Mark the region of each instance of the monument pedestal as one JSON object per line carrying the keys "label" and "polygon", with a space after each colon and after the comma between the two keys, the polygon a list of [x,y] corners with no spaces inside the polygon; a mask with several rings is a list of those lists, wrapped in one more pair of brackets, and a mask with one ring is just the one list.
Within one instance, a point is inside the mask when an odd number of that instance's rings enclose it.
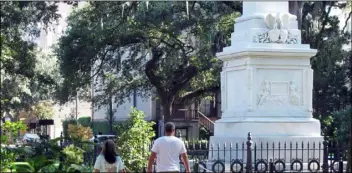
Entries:
{"label": "monument pedestal", "polygon": [[210,144],[214,146],[209,153],[209,160],[224,160],[230,162],[237,158],[245,162],[247,153],[247,134],[251,131],[252,137],[253,159],[280,160],[290,163],[294,159],[300,160],[305,163],[312,159],[322,160],[322,153],[323,149],[320,122],[312,117],[312,104],[313,72],[310,66],[310,58],[316,54],[316,50],[310,49],[309,45],[301,44],[301,32],[297,28],[296,17],[288,13],[288,2],[243,2],[243,14],[240,18],[236,19],[235,30],[231,37],[231,46],[224,48],[222,52],[217,54],[217,58],[223,61],[223,69],[221,73],[221,83],[222,115],[221,119],[215,122],[214,135],[210,139]]}
{"label": "monument pedestal", "polygon": [[264,136],[269,136],[278,137],[285,136],[283,137],[292,136],[299,136],[316,137],[320,137],[320,123],[318,120],[311,118],[258,118],[250,118],[236,119],[238,118],[230,119],[223,119],[216,121],[215,126],[215,131],[214,136],[223,137],[241,137],[251,131],[253,137],[255,136],[259,137]]}

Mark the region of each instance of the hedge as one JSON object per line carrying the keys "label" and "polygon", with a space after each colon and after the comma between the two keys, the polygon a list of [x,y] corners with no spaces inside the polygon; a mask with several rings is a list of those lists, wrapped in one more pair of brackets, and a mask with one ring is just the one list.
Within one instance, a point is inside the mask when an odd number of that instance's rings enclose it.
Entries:
{"label": "hedge", "polygon": [[109,132],[109,122],[107,121],[94,121],[93,120],[92,125],[93,134],[98,134],[100,132],[103,134],[108,134]]}
{"label": "hedge", "polygon": [[68,137],[68,131],[67,133],[68,127],[68,125],[71,124],[75,124],[76,126],[77,122],[75,119],[68,119],[70,120],[65,120],[62,122],[63,128],[63,133],[64,137]]}
{"label": "hedge", "polygon": [[91,125],[91,117],[82,117],[78,119],[78,123],[83,126],[86,127],[90,127]]}

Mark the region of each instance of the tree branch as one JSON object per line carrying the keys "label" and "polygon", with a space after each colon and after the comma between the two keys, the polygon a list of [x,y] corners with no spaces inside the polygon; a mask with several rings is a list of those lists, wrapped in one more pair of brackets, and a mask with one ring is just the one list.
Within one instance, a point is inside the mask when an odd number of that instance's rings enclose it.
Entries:
{"label": "tree branch", "polygon": [[198,71],[196,67],[192,65],[191,65],[187,67],[182,75],[178,77],[176,76],[174,80],[175,81],[171,83],[172,85],[171,90],[170,88],[170,92],[173,96],[174,95],[180,91],[180,89],[184,88],[192,79],[192,78],[198,74]]}
{"label": "tree branch", "polygon": [[194,98],[195,98],[203,94],[208,93],[213,93],[219,90],[221,88],[218,86],[214,86],[214,87],[202,89],[194,90],[196,91],[189,92],[185,94],[181,97],[178,99],[176,100],[180,103],[183,103],[193,99]]}
{"label": "tree branch", "polygon": [[159,93],[161,92],[161,93],[165,92],[165,89],[162,88],[161,82],[162,78],[154,73],[154,71],[157,61],[163,56],[163,52],[159,50],[156,48],[152,48],[152,58],[146,63],[145,68],[145,73],[148,78],[150,81],[152,85],[154,85]]}
{"label": "tree branch", "polygon": [[231,1],[222,1],[224,4],[235,11],[238,11],[242,13],[242,9],[243,10],[241,5],[239,4],[235,4],[239,2]]}
{"label": "tree branch", "polygon": [[97,71],[91,76],[90,75],[89,81],[95,77],[101,70],[103,66],[106,56],[108,52],[108,50],[104,52],[102,56],[101,62]]}
{"label": "tree branch", "polygon": [[[331,4],[329,8],[328,7],[328,11],[324,14],[326,15],[321,17],[324,17],[324,19],[322,23],[322,27],[319,32],[316,38],[318,39],[321,38],[322,34],[325,29],[326,24],[327,26],[329,15],[333,6],[333,4]],[[316,46],[318,47],[316,48],[319,48],[321,44],[320,44]],[[325,9],[325,6],[322,8]],[[334,3],[333,1],[332,3]]]}
{"label": "tree branch", "polygon": [[344,31],[346,28],[348,24],[348,22],[351,18],[352,12],[352,10],[349,14],[348,18],[346,19],[345,24],[342,30],[342,33],[344,33]]}

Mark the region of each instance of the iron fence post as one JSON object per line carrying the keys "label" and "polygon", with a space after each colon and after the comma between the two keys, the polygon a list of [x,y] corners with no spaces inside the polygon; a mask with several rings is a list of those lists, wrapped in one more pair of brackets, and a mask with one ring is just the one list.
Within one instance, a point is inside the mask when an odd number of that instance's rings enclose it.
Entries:
{"label": "iron fence post", "polygon": [[341,173],[343,173],[343,159],[341,156],[340,159],[338,163],[339,163],[339,168],[338,172]]}
{"label": "iron fence post", "polygon": [[328,154],[328,142],[326,141],[326,137],[323,143],[324,147],[323,156],[323,163],[322,168],[323,166],[323,171],[324,173],[328,173],[329,171],[328,156],[329,152]]}
{"label": "iron fence post", "polygon": [[247,143],[247,154],[246,171],[248,173],[252,173],[252,143],[253,143],[251,139],[252,139],[251,134],[249,131],[248,135],[246,145]]}
{"label": "iron fence post", "polygon": [[270,173],[274,173],[274,166],[273,161],[274,160],[270,159],[269,166],[269,171]]}

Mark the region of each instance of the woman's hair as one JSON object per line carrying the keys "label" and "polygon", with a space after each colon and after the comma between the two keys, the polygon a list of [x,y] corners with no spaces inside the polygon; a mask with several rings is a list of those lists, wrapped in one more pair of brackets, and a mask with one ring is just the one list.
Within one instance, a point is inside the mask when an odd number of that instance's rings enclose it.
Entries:
{"label": "woman's hair", "polygon": [[105,159],[108,163],[112,164],[116,162],[116,158],[117,154],[115,148],[115,143],[111,140],[110,139],[106,141],[105,140],[104,145],[102,150],[102,154],[103,154]]}

